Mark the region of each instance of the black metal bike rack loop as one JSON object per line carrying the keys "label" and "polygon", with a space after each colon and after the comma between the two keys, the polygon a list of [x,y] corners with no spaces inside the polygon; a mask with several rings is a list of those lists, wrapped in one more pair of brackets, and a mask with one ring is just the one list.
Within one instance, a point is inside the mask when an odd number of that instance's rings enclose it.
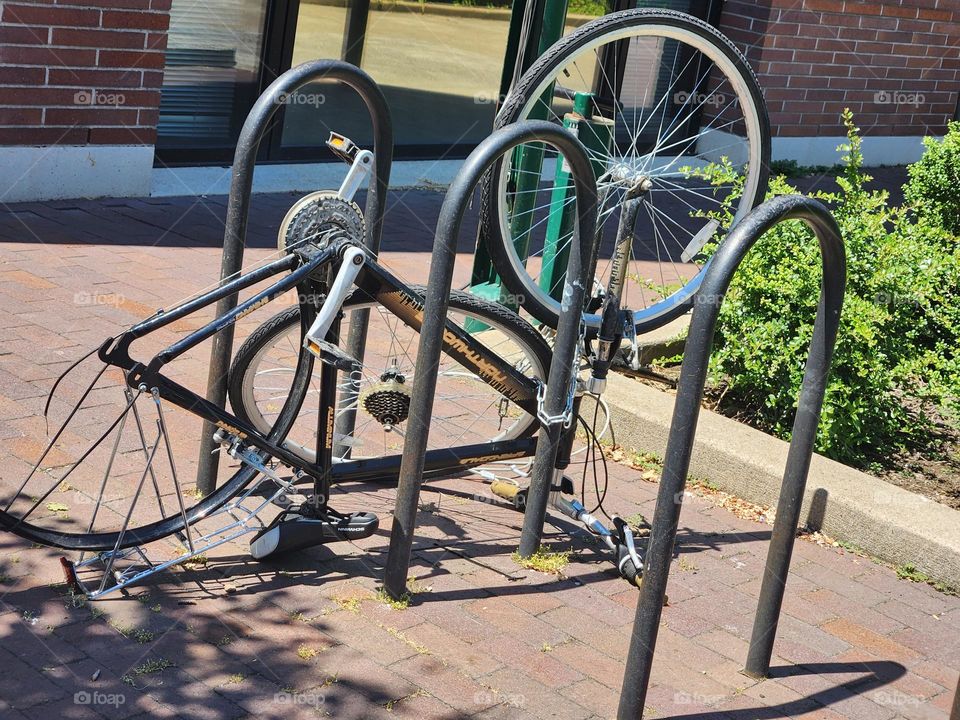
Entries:
{"label": "black metal bike rack loop", "polygon": [[950,718],[949,720],[960,720],[960,679],[958,679],[957,689],[954,696],[954,701],[952,707]]}
{"label": "black metal bike rack loop", "polygon": [[694,300],[694,308],[685,349],[652,526],[618,710],[619,720],[642,718],[686,479],[717,320],[725,292],[744,257],[764,233],[785,220],[802,220],[814,231],[820,246],[823,270],[821,294],[801,390],[745,669],[745,673],[758,679],[768,675],[773,646],[833,351],[838,330],[846,280],[846,262],[840,230],[826,206],[815,200],[799,196],[782,196],[762,204],[740,222],[715,253]]}
{"label": "black metal bike rack loop", "polygon": [[[259,146],[271,120],[286,98],[308,83],[319,81],[338,81],[354,89],[362,99],[371,118],[374,142],[374,167],[366,198],[366,247],[375,254],[379,252],[393,150],[393,132],[389,109],[382,91],[370,76],[355,66],[336,60],[315,60],[291,68],[270,84],[251,109],[240,132],[234,158],[224,234],[220,281],[221,285],[241,270],[250,208],[254,169]],[[213,337],[206,395],[209,401],[222,407],[226,400],[227,384],[235,328],[231,325]],[[216,428],[206,421],[203,426],[197,474],[197,488],[206,496],[216,487],[218,463],[213,435]],[[355,316],[347,341],[347,352],[362,361],[366,331],[366,311],[361,311],[363,316]],[[234,293],[220,300],[216,308],[218,318],[237,306],[238,295]]]}
{"label": "black metal bike rack loop", "polygon": [[[448,189],[439,215],[425,300],[415,373],[384,581],[384,589],[396,599],[405,593],[431,416],[455,259],[456,243],[464,213],[482,176],[498,158],[522,143],[542,142],[552,146],[565,158],[571,169],[578,206],[577,242],[573,242],[567,270],[563,310],[559,322],[544,403],[545,412],[552,416],[561,416],[566,406],[578,343],[586,284],[584,259],[590,255],[596,221],[597,193],[589,157],[581,142],[569,131],[547,121],[528,121],[511,125],[494,132],[472,152]],[[558,423],[543,425],[539,436],[524,521],[524,535],[535,535],[538,545],[546,510],[552,471],[562,428]]]}

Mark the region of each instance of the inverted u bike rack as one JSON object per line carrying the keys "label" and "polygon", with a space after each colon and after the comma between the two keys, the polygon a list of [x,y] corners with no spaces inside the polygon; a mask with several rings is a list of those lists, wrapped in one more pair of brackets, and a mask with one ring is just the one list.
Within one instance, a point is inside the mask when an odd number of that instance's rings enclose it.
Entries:
{"label": "inverted u bike rack", "polygon": [[[393,150],[392,122],[385,97],[372,78],[356,66],[336,60],[318,60],[301,64],[280,75],[260,96],[249,113],[240,132],[234,158],[224,234],[220,283],[221,287],[241,270],[250,209],[254,170],[259,146],[271,120],[287,98],[310,82],[324,81],[340,82],[354,89],[364,102],[372,123],[374,146],[374,166],[367,192],[364,215],[367,220],[365,246],[375,254],[379,252]],[[226,401],[227,385],[235,327],[231,324],[214,336],[211,350],[206,395],[209,401],[222,407]],[[206,496],[215,489],[218,469],[217,443],[213,438],[216,428],[204,421],[197,475],[197,489]],[[355,315],[349,331],[346,350],[351,356],[363,360],[368,311],[362,310]],[[221,317],[237,306],[238,295],[234,292],[218,302],[215,316]],[[346,435],[352,432],[353,417],[345,413],[338,420],[337,432]]]}
{"label": "inverted u bike rack", "polygon": [[555,148],[568,162],[574,183],[578,218],[568,264],[562,306],[542,409],[541,425],[526,505],[520,554],[530,555],[539,547],[555,462],[563,426],[556,420],[565,414],[571,385],[576,376],[576,358],[581,340],[582,309],[585,303],[587,262],[592,247],[597,211],[597,193],[589,156],[581,142],[568,130],[547,121],[528,121],[507,126],[494,132],[471,153],[449,188],[439,215],[424,306],[415,372],[383,588],[397,599],[405,593],[427,442],[437,379],[443,333],[452,282],[457,240],[465,211],[480,180],[498,158],[523,143],[542,142]]}
{"label": "inverted u bike rack", "polygon": [[[764,233],[783,221],[801,220],[811,228],[820,243],[823,271],[821,294],[801,390],[745,670],[749,676],[767,677],[832,355],[838,331],[846,281],[846,262],[840,229],[823,203],[800,196],[783,196],[760,205],[737,225],[711,259],[694,305],[647,552],[618,711],[619,720],[642,718],[685,486],[716,325],[723,298],[744,257]],[[502,128],[485,140],[467,160],[444,200],[436,233],[413,391],[384,581],[386,591],[397,598],[405,592],[444,321],[452,278],[456,241],[464,211],[481,176],[501,154],[524,142],[541,141],[552,145],[564,155],[573,172],[578,204],[578,242],[572,243],[562,312],[553,355],[523,527],[520,554],[537,549],[541,537],[560,428],[549,420],[562,415],[574,373],[587,268],[583,260],[589,255],[596,216],[596,192],[587,155],[578,140],[554,124],[532,121]]]}
{"label": "inverted u bike rack", "polygon": [[841,314],[846,280],[846,262],[841,233],[827,207],[815,200],[799,196],[781,196],[758,206],[735,227],[713,256],[697,294],[677,388],[677,394],[651,531],[618,710],[618,720],[642,718],[685,486],[716,325],[723,298],[744,257],[764,233],[785,220],[801,220],[811,228],[819,241],[823,271],[821,294],[803,380],[745,668],[746,674],[759,679],[767,676],[817,430]]}

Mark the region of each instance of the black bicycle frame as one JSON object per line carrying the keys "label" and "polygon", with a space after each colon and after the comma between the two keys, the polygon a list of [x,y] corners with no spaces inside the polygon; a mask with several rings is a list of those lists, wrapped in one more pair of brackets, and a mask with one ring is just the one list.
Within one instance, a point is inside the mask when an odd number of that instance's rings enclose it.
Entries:
{"label": "black bicycle frame", "polygon": [[[268,264],[170,310],[160,312],[100,346],[99,357],[106,363],[124,369],[128,384],[135,389],[157,389],[160,397],[210,422],[241,441],[326,485],[347,482],[395,481],[400,469],[401,454],[355,460],[333,461],[329,451],[334,393],[322,391],[316,464],[267,439],[259,430],[160,373],[164,365],[290,290],[321,282],[330,270],[337,270],[344,251],[355,243],[339,239],[323,249],[306,254],[295,253]],[[536,416],[539,381],[526,376],[448,319],[443,336],[443,352],[530,414]],[[128,351],[134,341],[221,299],[288,270],[289,274],[231,310],[166,348],[146,364],[133,360]],[[355,282],[355,291],[376,302],[418,333],[422,324],[425,299],[368,256]],[[424,473],[457,472],[491,462],[533,456],[537,438],[525,437],[512,440],[481,443],[426,451]],[[311,317],[319,310],[316,293],[299,293],[301,315]],[[336,370],[324,363],[320,385],[335,388]]]}

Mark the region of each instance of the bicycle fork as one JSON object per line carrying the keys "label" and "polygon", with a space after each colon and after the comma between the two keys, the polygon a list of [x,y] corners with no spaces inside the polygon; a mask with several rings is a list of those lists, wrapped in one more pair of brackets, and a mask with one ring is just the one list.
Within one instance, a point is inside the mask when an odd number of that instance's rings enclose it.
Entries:
{"label": "bicycle fork", "polygon": [[[598,537],[613,555],[613,560],[619,574],[630,583],[639,587],[642,575],[643,563],[640,554],[637,549],[633,532],[628,523],[616,515],[612,517],[613,529],[609,528],[597,517],[590,513],[582,503],[573,497],[565,497],[564,493],[572,494],[574,488],[571,480],[563,474],[570,463],[576,432],[576,421],[565,429],[558,452],[549,498],[549,506],[562,514],[583,525],[590,532]],[[578,383],[573,403],[573,417],[578,418],[583,395],[582,386]],[[599,400],[599,391],[593,395]]]}

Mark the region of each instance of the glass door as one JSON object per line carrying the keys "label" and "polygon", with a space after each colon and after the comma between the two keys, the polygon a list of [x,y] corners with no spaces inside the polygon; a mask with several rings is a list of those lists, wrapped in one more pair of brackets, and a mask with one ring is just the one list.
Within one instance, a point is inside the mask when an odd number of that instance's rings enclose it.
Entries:
{"label": "glass door", "polygon": [[[397,157],[463,157],[491,131],[510,18],[507,8],[481,7],[465,8],[442,2],[370,4],[365,0],[348,0],[348,8],[300,2],[293,48],[293,64],[320,57],[343,57],[357,63],[377,81],[388,100],[394,127]],[[350,91],[324,84],[287,106],[277,155],[284,158],[323,157],[327,130],[333,129],[362,144],[370,143],[370,126],[363,107]]]}
{"label": "glass door", "polygon": [[[258,95],[284,70],[308,60],[337,57],[359,65],[379,83],[390,106],[395,135],[395,158],[462,158],[492,130],[511,21],[510,0],[490,0],[484,3],[423,0],[417,3],[352,0],[173,0],[158,127],[157,160],[159,164],[226,164],[231,161],[240,127]],[[261,160],[283,162],[332,159],[324,144],[332,129],[367,147],[372,142],[370,122],[363,104],[350,88],[319,82],[287,97],[261,145]],[[638,5],[682,9],[715,23],[719,0],[597,0],[580,3],[568,18],[567,31],[607,9]]]}
{"label": "glass door", "polygon": [[158,124],[157,155],[159,160],[196,162],[230,160],[243,119],[259,93],[264,59],[264,37],[270,2],[266,0],[173,0],[170,12],[170,25]]}

